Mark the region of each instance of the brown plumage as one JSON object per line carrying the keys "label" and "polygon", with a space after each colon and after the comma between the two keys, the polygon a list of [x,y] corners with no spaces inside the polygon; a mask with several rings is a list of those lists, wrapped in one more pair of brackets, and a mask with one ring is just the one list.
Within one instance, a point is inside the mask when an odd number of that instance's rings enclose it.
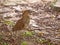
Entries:
{"label": "brown plumage", "polygon": [[30,11],[29,10],[25,10],[24,12],[23,10],[22,18],[17,21],[15,25],[12,29],[14,31],[21,30],[26,28],[26,26],[28,26],[30,20],[29,15]]}

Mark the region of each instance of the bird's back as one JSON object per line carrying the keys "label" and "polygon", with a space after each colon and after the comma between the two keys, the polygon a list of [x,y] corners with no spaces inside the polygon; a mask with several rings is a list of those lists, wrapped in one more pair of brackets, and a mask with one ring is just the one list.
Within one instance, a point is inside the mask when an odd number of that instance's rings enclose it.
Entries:
{"label": "bird's back", "polygon": [[24,26],[24,24],[20,18],[20,21],[19,19],[13,28],[13,31],[17,30],[21,30]]}

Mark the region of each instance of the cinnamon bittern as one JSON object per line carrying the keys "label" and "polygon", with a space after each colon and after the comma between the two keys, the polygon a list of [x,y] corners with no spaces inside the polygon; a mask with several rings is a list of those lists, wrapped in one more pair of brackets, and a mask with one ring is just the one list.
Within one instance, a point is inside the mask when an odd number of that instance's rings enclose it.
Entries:
{"label": "cinnamon bittern", "polygon": [[30,16],[29,18],[30,10],[25,10],[24,12],[23,10],[22,18],[17,21],[15,25],[12,29],[13,31],[22,30],[26,28],[27,25],[28,27],[30,20]]}

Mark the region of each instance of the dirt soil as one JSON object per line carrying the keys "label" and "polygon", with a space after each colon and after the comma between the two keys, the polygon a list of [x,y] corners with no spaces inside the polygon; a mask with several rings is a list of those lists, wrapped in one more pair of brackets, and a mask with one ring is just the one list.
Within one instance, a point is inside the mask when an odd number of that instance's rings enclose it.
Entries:
{"label": "dirt soil", "polygon": [[[49,3],[35,3],[33,4],[22,4],[14,5],[4,6],[0,6],[0,45],[60,45],[60,12],[55,10],[51,9],[51,7],[49,7]],[[34,11],[33,12],[32,11],[30,15],[31,23],[29,26],[29,29],[30,27],[31,31],[26,30],[22,30],[13,32],[12,29],[13,26],[11,25],[15,25],[15,24],[19,18],[20,18],[22,14],[22,10],[27,10],[25,9],[30,10]],[[6,21],[7,20],[9,21]]]}

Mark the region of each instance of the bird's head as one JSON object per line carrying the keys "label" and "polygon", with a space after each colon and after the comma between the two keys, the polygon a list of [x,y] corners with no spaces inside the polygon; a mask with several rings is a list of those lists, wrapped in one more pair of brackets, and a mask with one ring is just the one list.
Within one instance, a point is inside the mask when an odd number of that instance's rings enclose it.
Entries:
{"label": "bird's head", "polygon": [[34,12],[36,11],[29,10],[26,10],[22,11],[23,15],[28,16],[26,15],[30,15],[33,11]]}

